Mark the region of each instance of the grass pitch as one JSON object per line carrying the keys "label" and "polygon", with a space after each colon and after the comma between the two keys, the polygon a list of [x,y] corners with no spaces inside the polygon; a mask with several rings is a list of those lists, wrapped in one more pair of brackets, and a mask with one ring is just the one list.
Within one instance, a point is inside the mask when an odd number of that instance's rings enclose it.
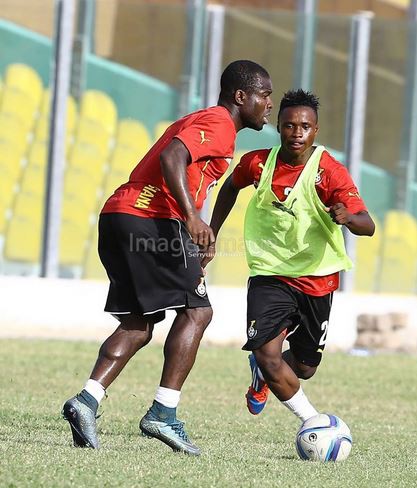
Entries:
{"label": "grass pitch", "polygon": [[264,412],[255,418],[246,411],[244,397],[250,376],[246,354],[237,348],[202,347],[195,366],[184,387],[178,417],[185,421],[188,434],[202,450],[202,456],[197,458],[175,453],[157,440],[144,438],[138,434],[138,422],[151,403],[159,379],[162,362],[162,347],[149,346],[138,353],[112,387],[100,410],[105,414],[99,419],[100,451],[73,448],[68,424],[60,417],[63,402],[79,390],[90,372],[98,350],[98,344],[58,341],[0,340],[0,487],[48,486],[53,487],[285,487],[415,487],[417,483],[416,437],[417,362],[415,357],[395,354],[358,357],[341,354],[325,354],[323,363],[315,377],[302,385],[317,410],[337,414],[350,426],[354,442],[351,456],[344,463],[326,464],[300,461],[296,455],[294,440],[299,423],[276,399],[271,397]]}

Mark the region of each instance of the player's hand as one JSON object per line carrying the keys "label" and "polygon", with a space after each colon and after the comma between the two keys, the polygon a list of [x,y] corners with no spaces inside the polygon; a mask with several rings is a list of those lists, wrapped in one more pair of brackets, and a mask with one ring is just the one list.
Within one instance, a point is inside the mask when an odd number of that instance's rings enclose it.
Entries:
{"label": "player's hand", "polygon": [[215,243],[213,243],[209,245],[205,251],[200,251],[200,255],[202,256],[201,261],[201,266],[203,270],[211,260],[215,257],[216,251]]}
{"label": "player's hand", "polygon": [[343,203],[338,203],[330,207],[326,207],[326,211],[329,213],[332,218],[333,222],[340,225],[347,225],[351,222],[352,218],[352,214],[347,210]]}
{"label": "player's hand", "polygon": [[196,216],[190,218],[186,220],[185,224],[189,233],[190,233],[193,242],[199,246],[201,252],[205,252],[208,248],[209,245],[214,244],[215,238],[214,233],[210,226],[205,223],[200,217]]}

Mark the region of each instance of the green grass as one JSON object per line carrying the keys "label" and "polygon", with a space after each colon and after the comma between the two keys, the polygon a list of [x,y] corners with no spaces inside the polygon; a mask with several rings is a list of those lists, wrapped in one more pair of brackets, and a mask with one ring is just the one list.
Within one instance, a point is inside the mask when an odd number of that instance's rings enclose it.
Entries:
{"label": "green grass", "polygon": [[138,421],[151,403],[159,378],[162,362],[161,346],[151,346],[139,352],[112,387],[101,408],[104,414],[99,421],[101,449],[97,451],[72,448],[69,426],[60,417],[62,403],[80,389],[89,374],[98,350],[98,344],[58,341],[0,340],[0,486],[157,487],[396,487],[415,487],[417,482],[416,439],[417,362],[415,357],[402,355],[380,355],[357,357],[341,354],[326,354],[321,367],[315,377],[302,386],[319,411],[336,413],[350,425],[354,441],[352,453],[346,462],[334,464],[303,462],[297,458],[293,442],[299,421],[272,397],[263,414],[255,418],[246,411],[244,396],[250,375],[245,353],[236,348],[202,347],[195,366],[183,390],[179,416],[186,424],[189,435],[203,451],[202,457],[196,458],[174,453],[158,440],[144,438],[138,435]]}

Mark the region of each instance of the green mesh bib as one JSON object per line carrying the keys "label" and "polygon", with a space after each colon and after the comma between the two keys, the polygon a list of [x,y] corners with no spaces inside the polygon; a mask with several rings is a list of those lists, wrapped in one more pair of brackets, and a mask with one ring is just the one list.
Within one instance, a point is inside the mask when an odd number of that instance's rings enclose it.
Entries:
{"label": "green mesh bib", "polygon": [[280,201],[272,191],[272,179],[280,146],[275,146],[271,151],[263,169],[258,187],[248,205],[245,217],[244,234],[247,262],[250,269],[250,276],[261,275],[278,275],[290,277],[311,276],[323,276],[352,268],[352,263],[346,253],[341,226],[334,223],[317,194],[315,183],[321,157],[325,148],[321,146],[316,147],[303,169],[296,183],[285,201]]}

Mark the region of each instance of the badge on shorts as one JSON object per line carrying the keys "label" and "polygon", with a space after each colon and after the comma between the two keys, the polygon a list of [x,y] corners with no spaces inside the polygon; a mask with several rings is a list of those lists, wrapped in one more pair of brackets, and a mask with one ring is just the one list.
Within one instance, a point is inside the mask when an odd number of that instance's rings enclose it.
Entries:
{"label": "badge on shorts", "polygon": [[252,320],[247,330],[247,335],[249,339],[251,339],[255,337],[257,333],[257,331],[254,326],[256,320]]}
{"label": "badge on shorts", "polygon": [[200,282],[195,290],[196,294],[202,297],[206,296],[207,292],[206,291],[206,287],[204,277],[200,277]]}

